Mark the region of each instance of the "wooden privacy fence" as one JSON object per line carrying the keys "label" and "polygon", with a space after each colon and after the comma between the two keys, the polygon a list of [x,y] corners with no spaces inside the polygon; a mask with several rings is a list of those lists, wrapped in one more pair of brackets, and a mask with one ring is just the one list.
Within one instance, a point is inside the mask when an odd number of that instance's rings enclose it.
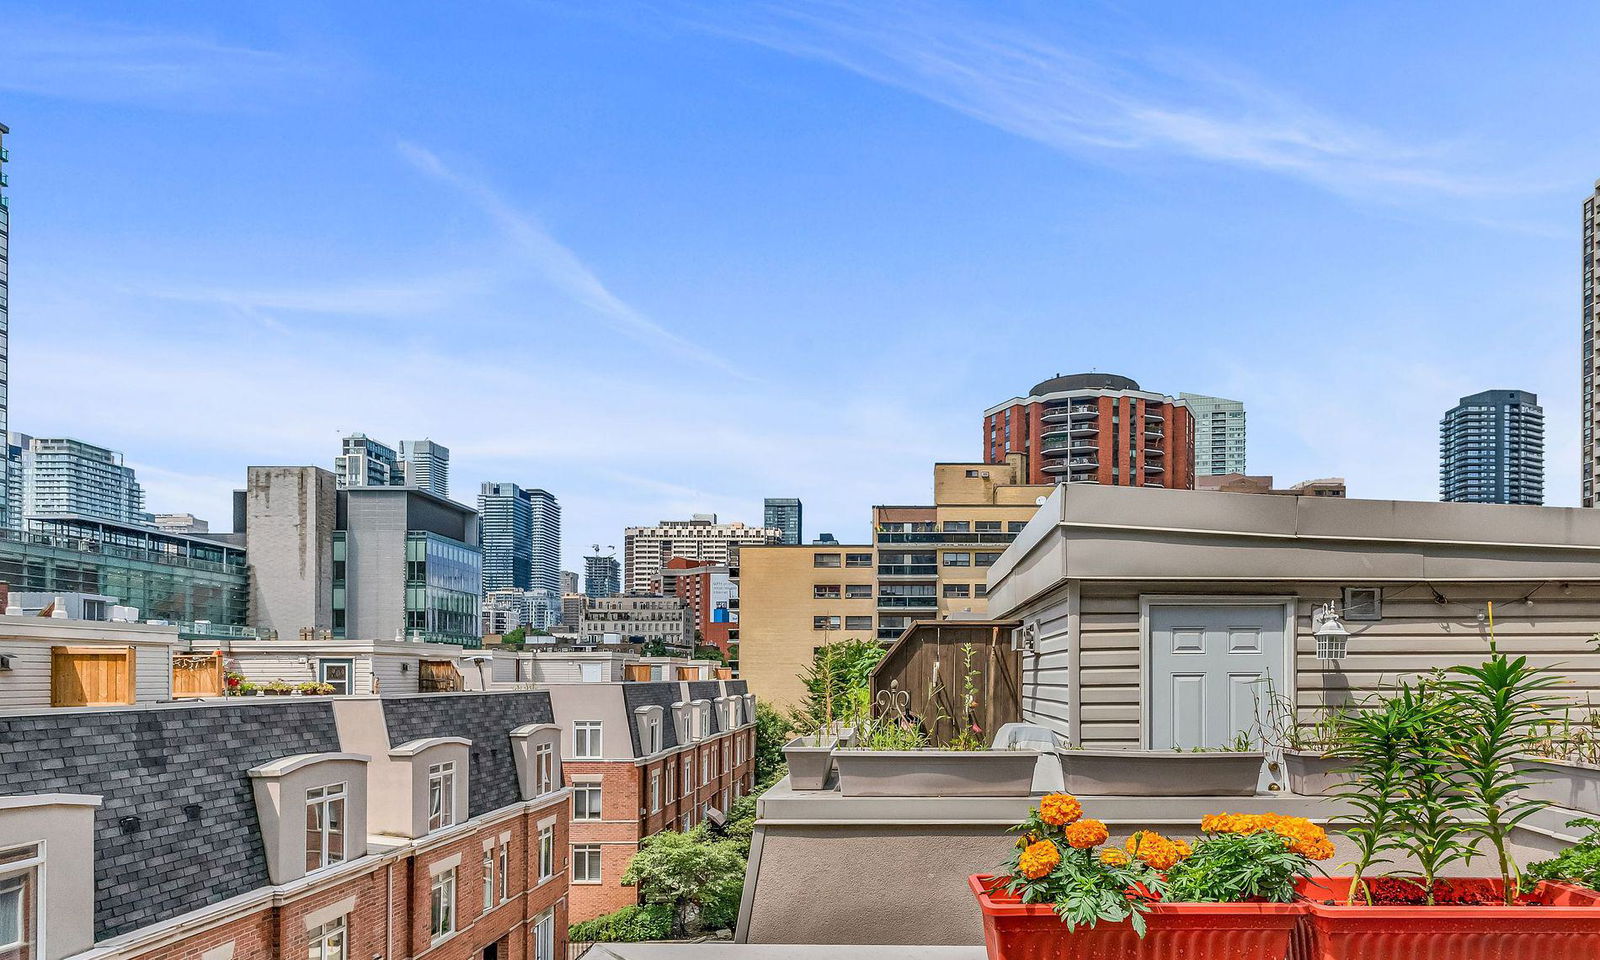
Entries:
{"label": "wooden privacy fence", "polygon": [[421,660],[418,665],[419,673],[419,692],[453,692],[462,690],[464,686],[462,677],[451,660]]}
{"label": "wooden privacy fence", "polygon": [[[907,712],[919,719],[935,744],[948,742],[968,721],[963,707],[969,672],[978,703],[971,719],[980,727],[979,736],[988,744],[1000,726],[1020,719],[1020,653],[1011,649],[1011,631],[1019,624],[1015,621],[931,621],[915,623],[888,651],[872,672],[871,685],[875,704],[880,692],[894,687],[908,696]],[[963,645],[972,645],[970,666]]]}
{"label": "wooden privacy fence", "polygon": [[225,692],[223,659],[220,653],[207,654],[182,654],[173,656],[172,697],[176,699],[223,696]]}
{"label": "wooden privacy fence", "polygon": [[136,661],[135,648],[131,646],[52,646],[51,651],[51,705],[61,707],[130,704],[136,703]]}

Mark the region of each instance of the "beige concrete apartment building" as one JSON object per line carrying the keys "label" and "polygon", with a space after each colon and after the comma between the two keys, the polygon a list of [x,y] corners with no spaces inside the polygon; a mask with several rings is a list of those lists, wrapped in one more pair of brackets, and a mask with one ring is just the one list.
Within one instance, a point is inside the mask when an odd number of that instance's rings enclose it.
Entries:
{"label": "beige concrete apartment building", "polygon": [[986,579],[988,571],[1054,487],[1021,483],[1025,458],[1012,453],[1003,464],[935,463],[933,505],[882,505],[872,508],[873,544],[861,545],[745,546],[740,552],[740,671],[754,693],[779,705],[796,702],[805,692],[799,678],[819,645],[853,637],[892,643],[914,622],[952,617],[982,619],[987,612]]}

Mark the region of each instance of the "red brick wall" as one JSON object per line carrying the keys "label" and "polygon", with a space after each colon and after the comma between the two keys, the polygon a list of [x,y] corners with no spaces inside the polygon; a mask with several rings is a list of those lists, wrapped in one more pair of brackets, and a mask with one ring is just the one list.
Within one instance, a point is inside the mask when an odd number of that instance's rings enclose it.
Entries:
{"label": "red brick wall", "polygon": [[[567,925],[567,840],[568,800],[565,795],[541,806],[478,827],[419,854],[405,856],[353,875],[349,874],[278,906],[268,901],[246,915],[195,930],[179,941],[151,949],[136,960],[197,960],[207,951],[232,942],[234,960],[304,960],[308,952],[307,916],[352,896],[356,904],[346,916],[347,954],[350,958],[437,958],[441,960],[470,960],[490,944],[503,940],[506,960],[527,960],[531,955],[533,924],[541,912],[553,906],[557,957],[564,957]],[[427,866],[459,853],[462,861],[456,869],[456,933],[434,946],[429,935],[431,878]],[[482,908],[483,840],[493,837],[497,845],[502,834],[510,834],[509,899],[485,913]],[[537,822],[555,818],[556,875],[537,886]]]}

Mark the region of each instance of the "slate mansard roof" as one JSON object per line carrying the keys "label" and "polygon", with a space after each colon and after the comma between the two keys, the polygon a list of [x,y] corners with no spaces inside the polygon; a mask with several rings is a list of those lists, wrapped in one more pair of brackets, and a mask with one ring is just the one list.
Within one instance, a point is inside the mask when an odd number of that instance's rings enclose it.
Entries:
{"label": "slate mansard roof", "polygon": [[266,862],[248,769],[272,760],[302,753],[338,752],[339,743],[330,699],[276,699],[215,705],[73,712],[0,717],[0,794],[78,793],[104,797],[95,815],[95,939],[116,936],[269,885]]}
{"label": "slate mansard roof", "polygon": [[658,706],[662,708],[665,720],[662,724],[662,744],[665,749],[676,749],[679,745],[676,733],[676,724],[672,722],[672,705],[681,700],[678,682],[626,682],[621,685],[628,721],[634,757],[640,758],[645,756],[638,726],[634,719],[634,712],[641,707]]}
{"label": "slate mansard roof", "polygon": [[434,737],[462,737],[470,740],[469,816],[474,817],[520,802],[521,797],[509,732],[526,724],[555,722],[550,696],[544,691],[451,693],[429,696],[384,699],[384,715],[391,746],[396,746],[413,740]]}

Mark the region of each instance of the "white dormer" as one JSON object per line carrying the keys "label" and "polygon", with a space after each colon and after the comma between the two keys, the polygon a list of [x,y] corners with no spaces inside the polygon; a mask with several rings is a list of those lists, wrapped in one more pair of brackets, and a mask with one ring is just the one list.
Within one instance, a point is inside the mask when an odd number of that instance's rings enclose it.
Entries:
{"label": "white dormer", "polygon": [[709,700],[693,700],[691,704],[691,715],[694,721],[694,740],[698,741],[704,739],[711,734],[711,714],[712,706]]}
{"label": "white dormer", "polygon": [[638,707],[635,711],[635,722],[642,757],[652,756],[664,749],[664,733],[665,713],[664,708],[658,705]]}
{"label": "white dormer", "polygon": [[468,820],[470,740],[457,737],[436,737],[413,740],[390,749],[383,763],[374,763],[370,775],[371,796],[370,827],[373,832],[409,838],[418,838]]}
{"label": "white dormer", "polygon": [[741,697],[744,707],[744,725],[754,725],[757,713],[757,705],[755,695],[746,693]]}
{"label": "white dormer", "polygon": [[693,707],[688,701],[680,701],[672,704],[673,720],[675,727],[677,740],[680,746],[692,742],[694,738],[693,734],[694,726],[692,721]]}
{"label": "white dormer", "polygon": [[729,731],[739,726],[738,719],[738,713],[737,698],[732,696],[717,697],[714,703],[722,731]]}
{"label": "white dormer", "polygon": [[316,753],[284,757],[249,770],[271,883],[286,883],[316,871],[361,857],[366,853],[368,756],[350,753]]}
{"label": "white dormer", "polygon": [[16,939],[22,942],[20,954],[0,945],[0,956],[55,960],[84,952],[94,946],[94,816],[101,803],[100,796],[71,794],[0,795],[0,888],[10,894],[0,902],[11,910],[8,923],[0,924],[0,943]]}
{"label": "white dormer", "polygon": [[560,739],[562,730],[559,725],[553,723],[521,725],[510,732],[513,753],[516,765],[521,799],[531,800],[560,789],[562,784]]}

